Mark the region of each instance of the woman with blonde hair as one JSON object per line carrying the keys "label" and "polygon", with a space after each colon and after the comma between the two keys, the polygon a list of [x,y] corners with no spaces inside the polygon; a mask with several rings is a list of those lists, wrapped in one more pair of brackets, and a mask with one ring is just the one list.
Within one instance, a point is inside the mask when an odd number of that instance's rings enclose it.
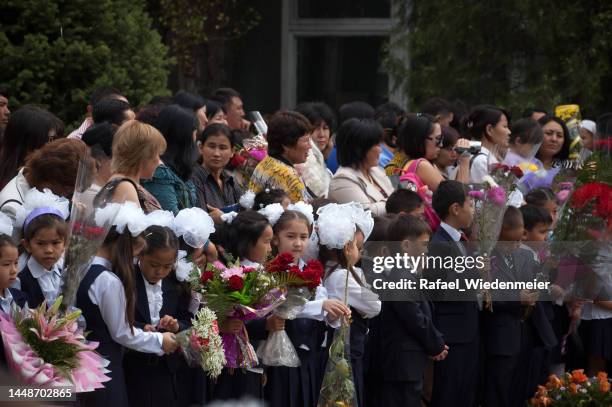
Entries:
{"label": "woman with blonde hair", "polygon": [[129,200],[136,203],[147,213],[161,208],[158,201],[139,184],[141,179],[151,179],[156,169],[161,163],[160,156],[166,151],[166,141],[159,131],[152,126],[135,120],[130,120],[121,125],[113,138],[111,168],[112,174],[107,183],[102,189],[96,198],[96,203],[111,202],[121,203]]}

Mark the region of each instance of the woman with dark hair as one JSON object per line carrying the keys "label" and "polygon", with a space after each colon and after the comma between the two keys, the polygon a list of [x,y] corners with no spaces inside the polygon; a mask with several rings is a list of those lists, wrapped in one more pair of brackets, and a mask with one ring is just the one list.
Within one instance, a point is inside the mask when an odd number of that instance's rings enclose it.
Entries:
{"label": "woman with dark hair", "polygon": [[502,159],[501,155],[508,147],[511,132],[509,128],[510,116],[505,110],[495,106],[489,105],[480,105],[473,108],[466,120],[465,127],[466,132],[472,140],[482,141],[481,151],[472,159],[470,173],[471,182],[480,184],[485,176],[489,174],[489,165],[499,163]]}
{"label": "woman with dark hair", "polygon": [[295,168],[295,164],[301,164],[306,161],[311,148],[310,135],[312,128],[307,118],[301,114],[294,111],[279,111],[272,116],[268,124],[267,140],[268,144],[268,155],[256,167],[250,179],[249,188],[256,194],[265,189],[284,189],[293,203],[300,201],[309,201],[317,196],[309,190]]}
{"label": "woman with dark hair", "polygon": [[504,160],[505,165],[514,166],[523,163],[530,163],[535,165],[539,168],[543,168],[543,163],[534,156],[538,150],[543,140],[543,133],[542,128],[538,122],[529,118],[523,118],[513,123],[511,127],[510,146],[509,150]]}
{"label": "woman with dark hair", "polygon": [[3,138],[0,155],[0,189],[5,187],[9,181],[13,178],[24,164],[27,156],[31,153],[49,142],[54,140],[58,136],[57,132],[58,128],[64,128],[59,119],[51,113],[36,106],[30,105],[25,105],[11,115],[5,130]]}
{"label": "woman with dark hair", "polygon": [[380,124],[372,119],[349,119],[340,126],[336,138],[337,157],[340,167],[332,179],[329,190],[329,198],[341,203],[358,202],[367,210],[371,210],[373,216],[381,216],[386,214],[385,205],[387,198],[393,191],[393,187],[390,181],[385,175],[383,170],[377,165],[381,151],[380,145],[383,135],[383,130]]}
{"label": "woman with dark hair", "polygon": [[[88,174],[95,174],[95,163],[86,144],[80,140],[70,139],[60,139],[46,144],[27,157],[25,165],[13,179],[0,191],[0,211],[15,221],[18,208],[23,205],[25,195],[32,187],[42,191],[47,188],[57,195],[69,198],[74,192],[79,166],[82,161]],[[13,236],[19,239],[21,234],[21,226],[15,225]]]}
{"label": "woman with dark hair", "polygon": [[296,167],[301,175],[308,188],[312,190],[315,195],[323,197],[327,196],[329,185],[332,175],[328,169],[325,160],[329,155],[333,147],[333,142],[331,138],[331,134],[335,123],[335,117],[329,106],[321,102],[309,102],[300,104],[296,107],[296,111],[304,115],[310,122],[314,129],[311,134],[311,151],[305,163]]}
{"label": "woman with dark hair", "polygon": [[142,182],[143,187],[153,195],[159,202],[162,209],[171,211],[176,214],[181,209],[199,206],[195,187],[191,179],[194,170],[197,165],[198,154],[196,144],[197,120],[192,112],[177,105],[169,105],[161,111],[155,123],[155,127],[160,131],[166,141],[166,151],[161,155],[162,164],[158,166],[151,180]]}
{"label": "woman with dark hair", "polygon": [[397,150],[392,160],[385,169],[387,174],[391,179],[399,184],[399,178],[406,174],[414,174],[420,179],[421,183],[427,186],[431,191],[435,191],[443,178],[440,172],[430,163],[438,157],[442,141],[440,125],[434,121],[432,116],[424,114],[411,114],[406,116],[398,131]]}
{"label": "woman with dark hair", "polygon": [[227,126],[227,120],[226,115],[225,108],[223,104],[215,100],[207,99],[206,102],[206,113],[207,119],[209,123],[216,123],[223,124]]}
{"label": "woman with dark hair", "polygon": [[546,115],[540,118],[537,122],[542,126],[543,140],[536,156],[543,164],[545,169],[551,169],[556,161],[565,160],[569,159],[571,141],[569,131],[563,120],[555,116]]}
{"label": "woman with dark hair", "polygon": [[208,123],[207,110],[207,106],[205,101],[202,97],[188,92],[184,90],[180,90],[173,96],[172,103],[176,104],[186,109],[193,111],[195,115],[198,120],[198,133],[202,132]]}
{"label": "woman with dark hair", "polygon": [[198,193],[199,203],[203,209],[209,211],[215,222],[221,222],[220,217],[222,213],[222,208],[237,204],[242,192],[232,176],[225,168],[232,157],[235,141],[232,131],[225,125],[217,123],[212,123],[197,137],[197,145],[201,154],[200,165],[196,167],[192,176],[192,180]]}
{"label": "woman with dark hair", "polygon": [[469,165],[471,156],[468,151],[457,152],[456,149],[465,149],[469,148],[469,141],[461,138],[459,132],[450,126],[442,126],[441,131],[442,143],[438,155],[434,161],[434,164],[444,179],[456,180],[465,183],[469,182],[470,174]]}

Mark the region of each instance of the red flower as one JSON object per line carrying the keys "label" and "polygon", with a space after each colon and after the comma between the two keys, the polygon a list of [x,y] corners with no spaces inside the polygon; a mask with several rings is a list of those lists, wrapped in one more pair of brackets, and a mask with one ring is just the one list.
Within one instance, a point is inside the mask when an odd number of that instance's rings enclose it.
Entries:
{"label": "red flower", "polygon": [[278,272],[287,271],[289,267],[294,260],[294,258],[292,254],[288,252],[284,252],[276,256],[268,265],[266,269],[270,273],[274,273]]}
{"label": "red flower", "polygon": [[241,277],[234,275],[229,278],[228,283],[228,288],[233,291],[237,291],[242,289],[244,285],[244,282]]}
{"label": "red flower", "polygon": [[500,170],[506,171],[510,168],[506,165],[498,163],[492,165],[492,171],[496,171],[502,169]]}
{"label": "red flower", "polygon": [[211,271],[204,271],[201,276],[200,281],[202,284],[206,284],[206,283],[214,278],[214,273]]}
{"label": "red flower", "polygon": [[612,149],[612,138],[607,138],[609,139],[602,140],[598,140],[594,142],[594,149],[597,151],[608,150]]}
{"label": "red flower", "polygon": [[[595,182],[586,184],[575,191],[572,197],[572,207],[580,209],[593,200],[598,200],[598,212],[604,212],[599,216],[606,216],[605,212],[609,205],[604,201],[609,201],[612,196],[612,187],[611,187],[604,183]],[[601,206],[599,206],[599,202],[601,202]]]}
{"label": "red flower", "polygon": [[323,274],[324,270],[322,265],[319,260],[314,259],[308,261],[305,266],[301,273],[303,279],[309,282],[308,286],[310,289],[314,289],[320,284]]}
{"label": "red flower", "polygon": [[257,269],[253,267],[243,267],[243,270],[242,270],[244,274],[250,273],[255,271]]}
{"label": "red flower", "polygon": [[287,271],[288,271],[288,273],[294,274],[301,277],[301,271],[297,265],[291,265]]}
{"label": "red flower", "polygon": [[516,176],[518,178],[522,178],[524,174],[520,167],[516,166],[514,166],[510,168],[510,172]]}
{"label": "red flower", "polygon": [[248,160],[240,154],[235,152],[231,160],[230,161],[230,166],[236,168],[240,167]]}

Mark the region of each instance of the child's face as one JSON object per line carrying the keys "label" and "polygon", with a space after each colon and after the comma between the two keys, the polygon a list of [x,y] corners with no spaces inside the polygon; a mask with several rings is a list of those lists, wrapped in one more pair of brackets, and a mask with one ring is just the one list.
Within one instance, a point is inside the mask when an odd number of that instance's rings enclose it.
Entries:
{"label": "child's face", "polygon": [[364,242],[364,236],[361,231],[357,231],[354,238],[351,242],[347,243],[345,247],[345,251],[347,260],[351,265],[356,265],[359,261],[361,256],[360,254],[363,248]]}
{"label": "child's face", "polygon": [[29,254],[41,265],[46,269],[49,270],[55,265],[60,258],[64,250],[65,244],[64,238],[58,233],[56,228],[50,227],[48,228],[41,228],[35,233],[31,240],[24,240],[24,246]]}
{"label": "child's face", "polygon": [[430,239],[430,234],[424,233],[416,239],[406,239],[401,242],[401,246],[403,251],[410,256],[415,257],[428,253],[428,243]]}
{"label": "child's face", "polygon": [[271,251],[271,242],[273,238],[273,231],[271,226],[267,225],[263,232],[257,241],[254,246],[249,249],[248,258],[250,261],[262,264],[264,263],[268,255]]}
{"label": "child's face", "polygon": [[425,208],[423,204],[422,204],[407,214],[418,218],[424,219],[424,208]]}
{"label": "child's face", "polygon": [[18,258],[19,256],[17,248],[9,245],[4,245],[0,250],[0,289],[4,289],[10,287],[15,281],[17,277]]}
{"label": "child's face", "polygon": [[548,210],[553,220],[552,226],[553,228],[556,223],[558,218],[558,206],[556,202],[551,200],[548,200],[544,206],[545,209]]}
{"label": "child's face", "polygon": [[290,252],[294,257],[294,261],[297,262],[302,256],[305,250],[307,249],[309,241],[309,231],[306,222],[302,219],[295,219],[285,224],[282,230],[273,239],[273,243],[277,248],[279,253]]}
{"label": "child's face", "polygon": [[139,260],[140,270],[148,281],[155,284],[164,278],[170,273],[174,266],[176,261],[177,251],[169,248],[154,251],[154,252],[140,256]]}
{"label": "child's face", "polygon": [[471,197],[467,197],[462,206],[456,204],[458,208],[456,211],[456,216],[461,228],[468,228],[472,223],[474,215],[474,202]]}
{"label": "child's face", "polygon": [[530,230],[525,229],[525,233],[523,239],[524,241],[529,242],[542,242],[546,241],[549,230],[549,225],[545,223],[538,223]]}
{"label": "child's face", "polygon": [[506,228],[502,227],[499,240],[502,245],[502,248],[507,251],[511,251],[516,250],[519,246],[524,234],[524,227],[522,223],[518,226],[513,228]]}

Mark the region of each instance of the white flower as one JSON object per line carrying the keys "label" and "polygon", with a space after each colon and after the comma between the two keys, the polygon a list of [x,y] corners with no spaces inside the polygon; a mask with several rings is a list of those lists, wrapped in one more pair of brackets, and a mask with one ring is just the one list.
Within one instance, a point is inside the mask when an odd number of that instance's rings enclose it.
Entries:
{"label": "white flower", "polygon": [[497,187],[498,185],[493,178],[489,175],[485,175],[483,178],[483,183],[487,184],[491,187]]}
{"label": "white flower", "polygon": [[508,197],[508,204],[509,206],[513,206],[517,208],[520,208],[523,204],[524,199],[523,195],[520,191],[516,190],[513,190]]}
{"label": "white flower", "polygon": [[202,248],[209,238],[210,234],[215,232],[214,222],[208,213],[206,213],[203,209],[194,207],[181,210],[176,216],[174,220],[174,230],[177,236],[182,237],[186,244],[194,248]]}
{"label": "white flower", "polygon": [[246,209],[252,209],[254,205],[255,194],[252,190],[248,190],[240,197],[239,202],[242,207]]}
{"label": "white flower", "polygon": [[13,227],[11,219],[5,214],[0,212],[0,234],[5,234],[3,235],[11,236],[13,231]]}
{"label": "white flower", "polygon": [[302,201],[300,201],[293,204],[288,205],[287,209],[299,212],[305,215],[308,220],[308,221],[311,226],[314,222],[313,209],[312,205],[306,203]]}
{"label": "white flower", "polygon": [[279,203],[274,203],[269,205],[268,205],[262,209],[261,208],[258,212],[264,215],[268,220],[273,227],[284,211],[283,206]]}

